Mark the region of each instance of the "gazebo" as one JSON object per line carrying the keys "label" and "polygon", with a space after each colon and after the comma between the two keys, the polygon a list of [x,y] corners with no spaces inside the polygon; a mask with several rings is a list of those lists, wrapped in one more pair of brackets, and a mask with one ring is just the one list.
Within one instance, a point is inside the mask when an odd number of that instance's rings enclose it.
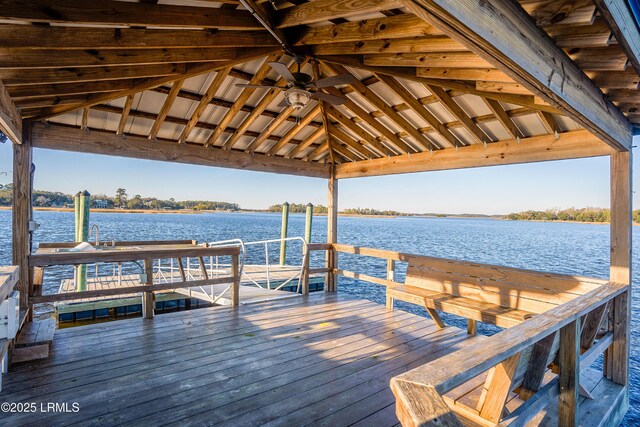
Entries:
{"label": "gazebo", "polygon": [[[466,349],[395,374],[391,383],[397,406],[393,423],[421,425],[524,425],[544,413],[559,425],[582,425],[588,412],[605,426],[620,421],[628,406],[631,257],[631,143],[640,126],[640,29],[630,1],[596,0],[220,0],[142,0],[138,2],[103,0],[0,1],[0,129],[14,144],[13,264],[18,266],[22,309],[44,299],[34,293],[32,269],[43,261],[32,256],[32,151],[41,148],[315,177],[328,180],[328,242],[308,249],[326,251],[326,301],[334,305],[340,275],[387,285],[390,309],[394,299],[412,299],[430,308],[469,316],[471,337],[476,321],[486,321],[487,308],[454,308],[435,302],[432,294],[418,294],[394,282],[393,261],[408,261],[414,287],[425,289],[423,271],[440,262],[426,257],[344,245],[337,243],[338,182],[350,178],[603,156],[611,158],[611,265],[609,281],[570,279],[522,271],[500,270],[501,277],[468,263],[452,261],[440,272],[507,283],[496,294],[522,292],[523,283],[556,294],[581,287],[572,300],[557,301],[524,320],[493,337],[469,343]],[[339,268],[338,254],[342,252],[389,259],[390,271],[385,280]],[[449,394],[471,383],[488,370],[496,381],[488,384],[470,411]],[[604,378],[612,387],[585,391],[581,371],[601,353],[605,354]],[[508,408],[515,390],[522,403],[515,409]],[[446,293],[458,298],[471,298],[448,289]],[[383,408],[373,405],[363,419]]]}

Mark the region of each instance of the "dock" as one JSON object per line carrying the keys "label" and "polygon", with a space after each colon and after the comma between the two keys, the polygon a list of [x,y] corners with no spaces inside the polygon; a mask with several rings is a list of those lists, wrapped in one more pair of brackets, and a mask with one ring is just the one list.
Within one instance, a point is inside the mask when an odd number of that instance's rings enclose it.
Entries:
{"label": "dock", "polygon": [[[301,271],[298,266],[266,265],[244,265],[243,270],[239,298],[242,305],[284,298],[300,296],[296,275]],[[141,314],[142,293],[132,293],[110,296],[82,298],[54,303],[60,322],[135,314]],[[207,286],[170,289],[156,293],[156,310],[162,312],[175,309],[205,307],[211,305],[231,305],[231,289],[227,283]],[[87,282],[87,291],[124,288],[141,285],[139,275],[129,274],[120,276],[108,276],[88,277]],[[318,291],[323,289],[324,277],[320,274],[312,274],[309,278],[310,291]],[[165,282],[178,281],[180,277],[178,273],[163,272],[161,277],[157,271],[153,277]],[[64,279],[58,293],[65,294],[75,292],[74,279]],[[203,277],[200,269],[185,269],[185,273],[194,280],[201,280]],[[230,274],[226,269],[220,269],[219,274]]]}

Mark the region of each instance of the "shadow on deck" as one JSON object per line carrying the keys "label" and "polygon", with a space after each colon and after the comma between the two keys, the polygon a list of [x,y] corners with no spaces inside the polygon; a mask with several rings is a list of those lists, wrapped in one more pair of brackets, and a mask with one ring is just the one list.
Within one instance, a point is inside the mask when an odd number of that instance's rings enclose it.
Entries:
{"label": "shadow on deck", "polygon": [[[137,319],[58,330],[52,347],[50,360],[14,367],[7,377],[0,397],[2,401],[37,403],[36,413],[3,414],[5,425],[118,425],[122,424],[141,425],[195,424],[202,425],[331,425],[391,426],[397,424],[394,397],[389,387],[390,378],[485,337],[471,337],[464,331],[451,326],[439,331],[432,320],[401,311],[390,312],[378,304],[341,295],[323,293],[304,297],[266,302],[238,308],[218,307],[163,315],[152,320]],[[40,411],[40,404],[68,403],[70,412],[62,413]],[[78,403],[79,411],[73,412],[72,403]]]}

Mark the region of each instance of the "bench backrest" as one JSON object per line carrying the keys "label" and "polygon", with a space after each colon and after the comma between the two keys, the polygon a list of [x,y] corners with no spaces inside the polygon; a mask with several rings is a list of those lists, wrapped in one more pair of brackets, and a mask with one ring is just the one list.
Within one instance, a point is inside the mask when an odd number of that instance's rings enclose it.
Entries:
{"label": "bench backrest", "polygon": [[407,285],[464,297],[509,308],[524,310],[534,313],[541,313],[590,291],[605,283],[605,280],[541,272],[535,272],[513,268],[414,255],[409,257],[405,283]]}

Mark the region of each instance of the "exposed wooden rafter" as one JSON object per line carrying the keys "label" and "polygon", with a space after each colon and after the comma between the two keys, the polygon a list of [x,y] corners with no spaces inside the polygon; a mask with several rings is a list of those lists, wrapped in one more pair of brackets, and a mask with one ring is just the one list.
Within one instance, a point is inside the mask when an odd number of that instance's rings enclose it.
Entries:
{"label": "exposed wooden rafter", "polygon": [[326,21],[332,19],[343,18],[366,13],[377,12],[397,8],[399,4],[394,0],[362,0],[358,1],[348,0],[315,0],[315,1],[298,5],[287,9],[277,14],[275,21],[278,28],[284,28]]}
{"label": "exposed wooden rafter", "polygon": [[254,49],[247,49],[232,60],[219,63],[208,63],[191,66],[178,78],[174,76],[161,77],[152,79],[142,79],[137,83],[133,89],[124,91],[92,95],[85,100],[77,104],[50,107],[43,110],[31,119],[40,119],[47,118],[67,112],[108,101],[113,99],[117,99],[130,94],[154,88],[178,80],[217,70],[254,59],[259,58],[274,52],[278,48],[256,48]]}
{"label": "exposed wooden rafter", "polygon": [[[82,0],[48,0],[45,8],[38,0],[4,0],[0,9],[0,19],[32,22],[86,24],[127,25],[149,27],[194,28],[221,28],[241,30],[263,30],[262,26],[246,11],[234,9],[208,9],[197,7],[179,5],[162,5],[126,2],[107,0],[93,0],[89,2]],[[265,38],[270,36],[265,32]]]}
{"label": "exposed wooden rafter", "polygon": [[172,85],[171,89],[168,94],[153,125],[149,133],[149,139],[154,140],[156,137],[170,110],[185,80],[176,80]]}
{"label": "exposed wooden rafter", "polygon": [[2,81],[0,79],[0,132],[1,132],[15,143],[20,145],[22,142],[22,121],[21,116]]}
{"label": "exposed wooden rafter", "polygon": [[205,93],[192,113],[190,118],[187,124],[183,130],[178,140],[178,144],[185,143],[195,125],[197,123],[207,107],[209,107],[210,102],[228,75],[232,66],[228,66],[218,71],[208,87]]}
{"label": "exposed wooden rafter", "polygon": [[[539,29],[518,3],[507,0],[498,0],[488,3],[482,0],[401,0],[402,4],[422,19],[439,28],[503,71],[551,104],[567,111],[583,126],[617,149],[630,150],[632,135],[630,123],[588,78],[580,68],[555,44],[553,40]],[[536,40],[535,45],[530,42]]]}

